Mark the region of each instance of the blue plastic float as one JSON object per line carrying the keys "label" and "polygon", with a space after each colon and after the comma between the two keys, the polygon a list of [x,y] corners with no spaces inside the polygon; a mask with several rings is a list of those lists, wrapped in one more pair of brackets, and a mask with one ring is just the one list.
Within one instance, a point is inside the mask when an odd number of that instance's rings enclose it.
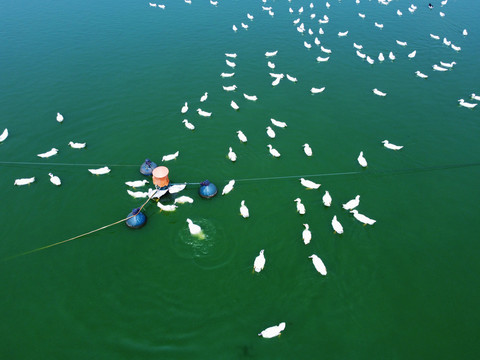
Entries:
{"label": "blue plastic float", "polygon": [[145,214],[140,211],[140,208],[135,208],[129,213],[127,217],[126,224],[129,228],[136,229],[143,227],[146,223],[147,222],[147,218]]}
{"label": "blue plastic float", "polygon": [[141,173],[146,176],[151,176],[153,171],[157,166],[157,164],[148,159],[146,159],[142,165],[141,164],[140,171]]}
{"label": "blue plastic float", "polygon": [[212,183],[208,180],[206,180],[200,184],[199,193],[199,195],[203,198],[210,198],[214,197],[217,193],[217,187]]}

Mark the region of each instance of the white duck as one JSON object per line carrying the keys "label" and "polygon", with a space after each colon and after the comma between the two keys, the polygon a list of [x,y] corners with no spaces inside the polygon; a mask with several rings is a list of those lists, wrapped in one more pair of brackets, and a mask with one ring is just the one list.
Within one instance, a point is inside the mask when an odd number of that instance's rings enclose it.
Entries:
{"label": "white duck", "polygon": [[271,52],[266,52],[265,55],[267,57],[272,57],[276,55],[277,55],[278,51],[279,50]]}
{"label": "white duck", "polygon": [[403,41],[396,40],[396,43],[399,45],[404,47],[407,46],[407,42],[403,42]]}
{"label": "white duck", "polygon": [[357,195],[355,198],[342,205],[343,209],[347,210],[351,210],[355,208],[359,205],[360,199],[360,195]]}
{"label": "white duck", "polygon": [[389,142],[388,140],[383,140],[382,142],[386,148],[393,150],[399,150],[403,148],[403,146],[398,146]]}
{"label": "white duck", "polygon": [[416,50],[414,50],[414,51],[408,54],[408,57],[411,59],[415,57],[416,55]]}
{"label": "white duck", "polygon": [[193,223],[191,219],[187,218],[186,221],[188,224],[189,230],[191,234],[191,235],[196,236],[200,238],[205,238],[205,236],[200,226],[196,224]]}
{"label": "white duck", "polygon": [[174,201],[175,205],[177,203],[181,204],[188,203],[193,203],[194,201],[191,197],[187,196],[181,196],[177,198]]}
{"label": "white duck", "polygon": [[223,89],[226,91],[234,91],[238,88],[237,87],[236,85],[233,85],[229,86],[223,86]]}
{"label": "white duck", "polygon": [[375,95],[384,97],[385,96],[388,94],[381,91],[376,88],[375,88],[372,90]]}
{"label": "white duck", "polygon": [[275,157],[279,157],[281,156],[279,152],[275,149],[273,148],[271,144],[268,144],[267,146],[269,149],[270,154]]}
{"label": "white duck", "polygon": [[88,169],[89,172],[96,175],[101,175],[109,173],[111,170],[106,166],[101,168],[95,169]]}
{"label": "white duck", "polygon": [[63,115],[58,112],[57,113],[56,119],[59,123],[63,122],[64,118]]}
{"label": "white duck", "polygon": [[298,80],[297,78],[292,76],[288,74],[286,74],[287,79],[292,82],[297,82]]}
{"label": "white duck", "polygon": [[232,147],[229,147],[228,158],[233,162],[235,162],[237,160],[237,156],[235,152],[232,149]]}
{"label": "white duck", "polygon": [[385,58],[382,52],[380,52],[378,56],[378,60],[381,62],[382,62],[386,59]]}
{"label": "white duck", "polygon": [[390,51],[389,54],[389,59],[392,61],[394,61],[396,57],[395,56],[393,53],[393,52]]}
{"label": "white duck", "polygon": [[277,86],[280,82],[282,79],[282,77],[280,77],[276,78],[272,83],[272,86]]}
{"label": "white duck", "polygon": [[186,183],[180,184],[181,183],[177,184],[172,184],[168,187],[168,191],[170,194],[174,194],[179,192],[185,189],[185,188],[187,184]]}
{"label": "white duck", "polygon": [[198,107],[197,112],[200,116],[206,117],[210,117],[212,114],[213,113],[209,112],[203,110],[199,108]]}
{"label": "white duck", "polygon": [[259,272],[264,269],[264,268],[266,261],[264,254],[264,249],[262,249],[259,254],[255,259],[253,268],[255,272]]}
{"label": "white duck", "polygon": [[311,240],[312,236],[311,231],[309,229],[309,225],[307,224],[303,224],[305,228],[302,233],[302,238],[304,242],[305,245],[309,244]]}
{"label": "white duck", "polygon": [[366,54],[363,53],[358,50],[356,50],[356,55],[361,58],[364,59],[366,58]]}
{"label": "white duck", "polygon": [[301,203],[301,199],[299,198],[298,198],[294,200],[296,203],[297,212],[301,215],[304,215],[306,211],[305,206]]}
{"label": "white duck", "polygon": [[235,33],[237,30],[237,29],[236,25],[233,25],[232,28]]}
{"label": "white duck", "polygon": [[248,100],[253,101],[259,100],[258,99],[256,95],[248,95],[244,93],[244,97]]}
{"label": "white duck", "polygon": [[240,210],[240,214],[241,214],[243,218],[248,218],[249,216],[249,209],[246,207],[245,202],[243,199],[241,202]]}
{"label": "white duck", "polygon": [[235,180],[230,180],[226,186],[224,187],[222,191],[222,195],[226,195],[227,194],[233,190],[235,182]]}
{"label": "white duck", "polygon": [[8,134],[8,129],[6,128],[2,133],[0,136],[0,142],[3,142],[8,137],[9,133]]}
{"label": "white duck", "polygon": [[358,212],[358,211],[354,209],[350,211],[358,221],[362,222],[365,225],[372,225],[377,221],[372,219],[371,219],[364,215],[359,213]]}
{"label": "white duck", "polygon": [[464,35],[462,36],[467,36],[468,34],[468,33],[467,29],[464,29],[462,33]]}
{"label": "white duck", "polygon": [[149,181],[145,179],[144,180],[130,181],[125,182],[126,185],[134,188],[141,187],[145,186],[147,182],[148,184],[149,182]]}
{"label": "white duck", "polygon": [[337,219],[336,214],[333,218],[331,223],[335,233],[342,234],[343,232],[343,227],[339,221]]}
{"label": "white duck", "polygon": [[183,114],[187,112],[188,110],[188,104],[186,101],[184,105],[181,109],[181,113]]}
{"label": "white duck", "polygon": [[137,191],[135,192],[128,189],[127,188],[127,193],[131,196],[135,198],[145,198],[149,196],[149,192],[145,192]]}
{"label": "white duck", "polygon": [[164,205],[159,201],[158,200],[157,205],[161,210],[162,211],[171,212],[175,211],[178,207],[177,205]]}
{"label": "white duck", "polygon": [[324,53],[331,54],[332,52],[331,50],[322,46],[321,45],[321,49]]}
{"label": "white duck", "polygon": [[440,36],[436,35],[430,33],[430,37],[433,39],[438,40],[440,39]]}
{"label": "white duck", "polygon": [[301,185],[307,188],[308,189],[318,189],[321,185],[309,180],[303,179],[305,178],[300,178]]}
{"label": "white duck", "polygon": [[272,118],[271,119],[272,124],[278,127],[284,128],[288,126],[287,125],[285,122],[278,121]]}
{"label": "white duck", "polygon": [[367,167],[367,165],[368,165],[366,160],[363,154],[363,151],[361,151],[357,159],[358,163],[363,167]]}
{"label": "white duck", "polygon": [[448,63],[440,61],[440,65],[446,68],[453,68],[454,65],[456,65],[456,63],[457,62],[453,61],[450,63]]}
{"label": "white duck", "polygon": [[458,102],[459,100],[459,105],[467,108],[471,109],[475,108],[478,104],[477,103],[473,104],[475,103],[469,103],[464,101],[464,99],[459,99]]}
{"label": "white duck", "polygon": [[165,154],[162,158],[162,161],[169,161],[174,160],[178,157],[179,153],[179,151],[176,152],[172,154],[166,155]]}
{"label": "white duck", "polygon": [[285,329],[286,325],[285,322],[281,322],[279,325],[273,326],[266,329],[259,333],[258,335],[263,337],[264,338],[272,338],[281,335],[281,332]]}
{"label": "white duck", "polygon": [[433,70],[438,71],[445,72],[443,71],[448,71],[448,69],[437,65],[438,64],[435,64],[432,66]]}
{"label": "white duck", "polygon": [[200,102],[203,102],[207,100],[208,96],[208,92],[205,92],[203,96],[200,98]]}
{"label": "white duck", "polygon": [[340,37],[344,37],[348,35],[348,31],[344,31],[346,32],[338,32],[338,36]]}
{"label": "white duck", "polygon": [[480,101],[480,96],[479,96],[474,93],[471,94],[471,99],[473,99],[477,101]]}
{"label": "white duck", "polygon": [[275,138],[276,135],[273,129],[269,126],[266,127],[266,132],[269,137],[271,138]]}
{"label": "white duck", "polygon": [[32,178],[24,178],[16,179],[14,183],[14,185],[20,186],[25,185],[27,185],[34,182],[35,181],[35,177],[30,177]]}
{"label": "white duck", "polygon": [[428,75],[425,74],[419,71],[417,71],[415,72],[416,76],[417,76],[424,79],[428,78]]}
{"label": "white duck", "polygon": [[456,51],[457,51],[457,52],[461,50],[461,48],[462,47],[456,46],[453,44],[451,44],[451,48]]}
{"label": "white duck", "polygon": [[86,147],[86,143],[75,143],[71,141],[67,144],[72,148],[77,149],[82,149]]}
{"label": "white duck", "polygon": [[229,67],[233,68],[237,67],[236,66],[235,62],[229,61],[230,60],[226,60],[226,63]]}
{"label": "white duck", "polygon": [[57,154],[59,149],[53,148],[49,151],[44,153],[38,154],[36,155],[39,157],[44,158],[48,158]]}
{"label": "white duck", "polygon": [[190,130],[194,130],[195,128],[195,126],[186,119],[185,119],[181,122],[183,122],[186,128]]}
{"label": "white duck", "polygon": [[303,144],[303,149],[306,155],[310,157],[311,155],[312,157],[313,152],[311,148],[308,143],[304,143],[306,144]]}
{"label": "white duck", "polygon": [[329,59],[329,57],[324,57],[326,58],[319,56],[316,58],[317,62],[327,62]]}
{"label": "white duck", "polygon": [[329,207],[330,207],[332,202],[332,198],[328,191],[326,191],[322,198],[322,199],[324,206]]}
{"label": "white duck", "polygon": [[225,73],[223,72],[219,75],[223,78],[227,78],[232,77],[236,74],[234,73]]}
{"label": "white duck", "polygon": [[325,266],[323,262],[317,255],[313,254],[308,258],[312,259],[313,264],[316,270],[322,275],[327,275],[327,271]]}
{"label": "white duck", "polygon": [[312,87],[310,90],[312,94],[315,94],[323,92],[325,89],[325,87],[319,88]]}
{"label": "white duck", "polygon": [[237,57],[237,54],[235,53],[225,53],[225,55],[226,57],[235,58]]}
{"label": "white duck", "polygon": [[239,108],[239,107],[236,102],[232,100],[230,104],[230,105],[234,110],[238,110]]}
{"label": "white duck", "polygon": [[363,45],[359,44],[356,44],[354,41],[353,45],[355,49],[356,48],[358,50],[359,50],[363,49]]}
{"label": "white duck", "polygon": [[244,133],[240,130],[239,130],[236,132],[238,137],[241,142],[245,143],[247,142],[247,138]]}

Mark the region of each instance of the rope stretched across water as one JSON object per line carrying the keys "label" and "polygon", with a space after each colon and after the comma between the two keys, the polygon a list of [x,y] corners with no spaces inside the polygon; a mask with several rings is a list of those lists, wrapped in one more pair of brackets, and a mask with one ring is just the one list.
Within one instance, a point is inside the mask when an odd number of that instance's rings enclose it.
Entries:
{"label": "rope stretched across water", "polygon": [[[105,166],[105,164],[96,164],[68,163],[56,163],[34,162],[22,162],[4,161],[0,161],[0,165],[38,165],[59,166],[93,166],[91,167],[98,166]],[[138,164],[134,165],[130,164],[110,164],[107,166],[112,167],[138,167]]]}
{"label": "rope stretched across water", "polygon": [[[371,175],[392,175],[404,173],[413,173],[425,171],[431,171],[479,166],[480,162],[475,163],[461,164],[439,166],[435,166],[419,168],[412,168],[408,169],[379,172],[363,172],[359,171],[351,172],[324,173],[316,174],[300,175],[278,176],[274,177],[252,178],[236,179],[237,182],[246,181],[256,181],[275,180],[295,178],[306,177],[320,177],[329,176],[352,175],[362,174]],[[3,261],[9,260],[21,256],[29,254],[49,248],[83,237],[107,228],[128,220],[137,215],[132,215],[130,216],[99,228],[65,240],[52,244],[31,250],[8,258],[3,259]],[[156,193],[155,191],[140,208],[140,212]],[[198,185],[202,183],[185,182],[189,185]],[[10,164],[31,164],[29,163],[22,163],[8,162]],[[77,164],[81,166],[90,166],[94,164]],[[57,163],[57,165],[78,165],[76,164],[65,164]],[[134,166],[132,165],[108,165],[111,166]],[[33,164],[45,164],[43,163],[30,163]],[[1,162],[0,162],[1,165],[7,162]]]}
{"label": "rope stretched across water", "polygon": [[[276,180],[296,178],[296,179],[303,178],[325,177],[328,176],[355,175],[362,174],[367,176],[371,176],[394,175],[405,173],[412,173],[421,172],[442,170],[458,168],[464,168],[469,167],[480,166],[480,161],[475,163],[460,164],[435,166],[416,168],[411,168],[398,170],[378,171],[363,171],[345,172],[325,173],[313,174],[297,175],[279,176],[273,177],[251,178],[235,179],[236,182],[257,181]],[[188,185],[198,185],[202,183],[187,182]]]}
{"label": "rope stretched across water", "polygon": [[115,222],[101,227],[83,234],[75,236],[65,240],[48,245],[31,250],[20,254],[3,259],[3,261],[9,260],[18,257],[26,255],[43,250],[59,245],[69,242],[82,237],[86,236],[115,225],[128,220],[136,216],[144,207],[151,199],[156,193],[156,190],[145,202],[140,208],[139,212],[137,214],[129,216],[123,219],[119,220]]}

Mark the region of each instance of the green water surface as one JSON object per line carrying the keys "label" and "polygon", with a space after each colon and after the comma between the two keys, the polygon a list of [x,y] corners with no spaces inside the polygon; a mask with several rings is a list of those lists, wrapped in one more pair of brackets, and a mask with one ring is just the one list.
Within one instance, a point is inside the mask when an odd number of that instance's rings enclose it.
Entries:
{"label": "green water surface", "polygon": [[[411,2],[394,0],[387,7],[375,1],[332,0],[328,10],[323,1],[288,1],[220,0],[216,7],[205,0],[165,1],[166,10],[150,7],[147,1],[3,1],[0,5],[0,132],[7,127],[10,135],[0,146],[0,186],[1,190],[0,263],[0,358],[7,359],[477,359],[480,348],[478,341],[480,317],[478,210],[480,166],[480,111],[459,107],[457,100],[480,92],[478,1],[449,0],[443,8],[437,0],[432,11],[423,0],[413,14],[408,11]],[[167,164],[172,182],[198,183],[208,178],[221,190],[231,178],[238,180],[232,193],[205,201],[198,196],[198,185],[190,185],[180,194],[194,197],[194,203],[182,205],[173,213],[160,212],[153,202],[144,208],[149,223],[135,232],[120,224],[68,243],[18,257],[10,257],[76,236],[121,219],[144,201],[128,196],[124,182],[143,178],[137,170],[146,157],[160,164],[162,156],[180,150],[179,158]],[[360,194],[359,212],[378,220],[374,226],[363,227],[341,205]],[[264,52],[276,50],[275,71],[298,77],[297,84],[284,79],[274,88]],[[284,321],[287,327],[279,338],[265,339],[256,336],[261,330]],[[185,219],[189,218],[204,228],[207,236],[203,241],[190,236]],[[269,139],[264,131],[271,118],[287,122],[288,128],[275,128],[276,139]],[[329,273],[324,277],[317,273],[308,256],[315,253],[323,260]],[[260,274],[252,274],[253,260],[265,248],[266,266]],[[316,35],[332,53],[328,62],[317,63],[316,56],[327,56],[312,42]],[[364,45],[363,51],[376,60],[373,66],[356,57],[352,42]],[[429,37],[430,32],[450,40],[462,49],[459,53]],[[305,190],[298,181],[302,175],[323,185],[317,190]],[[431,69],[441,61],[457,63],[452,70],[441,74]],[[303,223],[309,223],[313,238],[309,245],[302,244]],[[298,17],[315,35],[300,34],[292,22]],[[107,165],[113,170],[108,175],[94,176],[86,170]],[[334,234],[330,223],[335,214],[343,225],[344,235]],[[397,153],[382,147],[384,138],[405,147]],[[14,187],[14,179],[36,176],[31,186]],[[398,59],[379,63],[377,53],[393,51]],[[234,71],[226,65],[224,53],[238,53]],[[250,209],[250,218],[244,220],[238,212],[242,199]],[[35,155],[58,147],[57,156],[42,160]],[[293,200],[300,197],[308,212],[300,217]],[[325,208],[321,200],[326,189],[333,197],[332,207]],[[68,141],[88,142],[85,150],[69,149]],[[362,150],[370,165],[364,170],[355,160]],[[63,179],[61,188],[49,183],[49,171]],[[239,158],[232,164],[226,157],[230,145]],[[267,152],[270,143],[283,155],[277,159]],[[246,145],[239,142],[235,131],[242,130],[248,138]],[[192,133],[181,123],[185,117],[197,127]],[[194,111],[199,107],[214,114],[204,119]],[[309,88],[326,86],[325,92],[311,96]],[[314,156],[306,157],[302,144],[310,143]],[[388,93],[383,99],[372,94],[373,87]],[[413,75],[418,69],[430,76],[425,81]],[[243,93],[259,96],[255,103],[244,99]],[[222,79],[219,73],[235,71],[235,77]],[[58,111],[66,117],[62,125],[54,120]],[[236,92],[225,92],[221,87],[236,84]],[[274,17],[262,10],[262,6],[273,6]],[[331,22],[320,25],[317,20],[327,14]],[[182,115],[179,110],[187,100],[190,110]],[[229,107],[231,99],[241,107],[238,112]],[[394,40],[408,41],[407,48],[399,47]],[[204,104],[198,100],[207,90],[209,97]],[[338,37],[337,32],[348,30],[348,37]],[[385,24],[382,31],[374,26],[374,21]],[[413,60],[406,54],[418,50]],[[308,51],[302,42],[313,44]],[[326,34],[317,35],[321,25]]]}

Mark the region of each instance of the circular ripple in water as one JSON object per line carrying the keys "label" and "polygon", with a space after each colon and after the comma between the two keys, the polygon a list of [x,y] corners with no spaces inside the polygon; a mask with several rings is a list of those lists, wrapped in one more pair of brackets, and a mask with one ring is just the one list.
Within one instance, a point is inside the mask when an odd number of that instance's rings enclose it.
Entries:
{"label": "circular ripple in water", "polygon": [[192,219],[193,222],[201,227],[204,234],[204,238],[191,235],[189,231],[187,223],[182,227],[178,234],[173,240],[172,246],[176,254],[181,257],[191,259],[200,267],[206,269],[211,269],[220,267],[226,264],[232,257],[236,249],[236,240],[231,238],[227,239],[222,227],[210,219]]}

